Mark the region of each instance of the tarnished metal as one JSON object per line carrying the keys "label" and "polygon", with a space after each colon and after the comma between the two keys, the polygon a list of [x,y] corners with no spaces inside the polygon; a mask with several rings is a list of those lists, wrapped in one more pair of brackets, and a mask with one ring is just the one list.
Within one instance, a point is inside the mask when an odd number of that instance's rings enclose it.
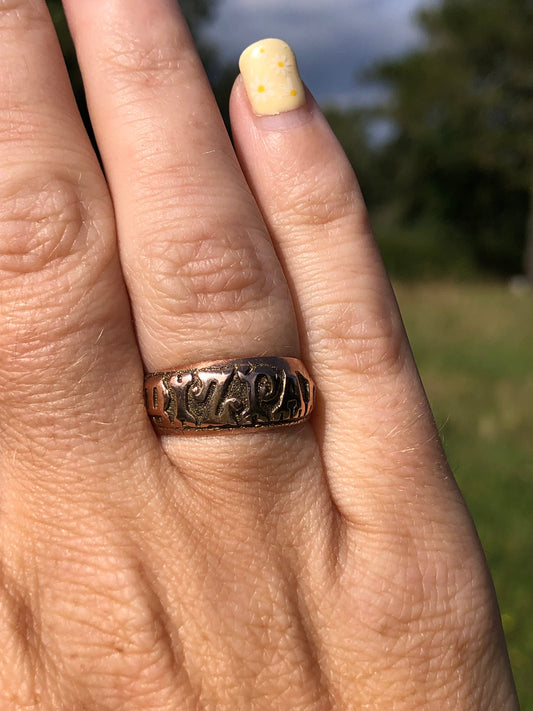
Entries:
{"label": "tarnished metal", "polygon": [[157,431],[162,434],[192,431],[257,429],[266,427],[291,425],[306,420],[310,415],[314,405],[315,386],[302,362],[293,358],[255,357],[241,359],[203,363],[180,369],[149,374],[145,379],[145,400],[147,411]]}

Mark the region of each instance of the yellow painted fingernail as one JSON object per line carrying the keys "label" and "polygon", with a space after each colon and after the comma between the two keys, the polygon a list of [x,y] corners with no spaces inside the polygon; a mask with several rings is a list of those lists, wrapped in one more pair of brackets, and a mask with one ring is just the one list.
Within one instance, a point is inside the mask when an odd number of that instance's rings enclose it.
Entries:
{"label": "yellow painted fingernail", "polygon": [[305,92],[299,73],[295,56],[289,45],[282,40],[269,38],[262,40],[251,45],[242,53],[239,62],[239,67],[250,102],[254,112],[258,115],[274,115],[296,109],[305,104]]}

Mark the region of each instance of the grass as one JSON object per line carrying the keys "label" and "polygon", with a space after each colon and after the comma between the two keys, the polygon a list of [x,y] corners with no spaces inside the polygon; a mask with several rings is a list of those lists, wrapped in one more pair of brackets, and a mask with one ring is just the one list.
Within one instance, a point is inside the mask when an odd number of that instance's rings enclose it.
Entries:
{"label": "grass", "polygon": [[395,289],[415,355],[453,470],[474,518],[492,573],[498,597],[512,665],[523,711],[533,711],[533,627],[531,621],[533,606],[533,293],[513,293],[503,285],[483,284],[468,285],[429,283],[412,285],[396,285]]}

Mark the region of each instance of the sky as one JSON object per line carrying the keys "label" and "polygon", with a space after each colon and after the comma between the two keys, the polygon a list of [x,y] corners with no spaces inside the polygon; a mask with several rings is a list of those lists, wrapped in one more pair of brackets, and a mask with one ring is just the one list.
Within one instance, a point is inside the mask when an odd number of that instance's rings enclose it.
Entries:
{"label": "sky", "polygon": [[379,58],[398,55],[420,43],[421,37],[413,21],[413,15],[420,6],[428,4],[432,0],[219,0],[215,18],[205,32],[206,36],[214,41],[223,59],[236,62],[240,53],[248,44],[265,37],[279,37],[289,42],[295,51],[302,76],[321,104],[338,104],[344,106],[369,102],[376,94],[376,88],[357,80],[357,75]]}

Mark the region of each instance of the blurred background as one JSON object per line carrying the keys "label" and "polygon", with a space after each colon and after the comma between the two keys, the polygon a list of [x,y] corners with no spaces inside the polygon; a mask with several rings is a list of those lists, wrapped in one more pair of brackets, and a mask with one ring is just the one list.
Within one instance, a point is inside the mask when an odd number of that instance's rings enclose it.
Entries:
{"label": "blurred background", "polygon": [[[228,98],[241,50],[251,42],[268,36],[281,37],[293,45],[305,81],[321,104],[356,170],[366,199],[377,240],[394,285],[414,351],[454,472],[474,517],[493,574],[512,663],[523,711],[533,711],[533,306],[533,2],[529,0],[317,0],[268,0],[181,0],[226,121]],[[63,48],[80,108],[90,130],[81,80],[59,0],[48,0]]]}

